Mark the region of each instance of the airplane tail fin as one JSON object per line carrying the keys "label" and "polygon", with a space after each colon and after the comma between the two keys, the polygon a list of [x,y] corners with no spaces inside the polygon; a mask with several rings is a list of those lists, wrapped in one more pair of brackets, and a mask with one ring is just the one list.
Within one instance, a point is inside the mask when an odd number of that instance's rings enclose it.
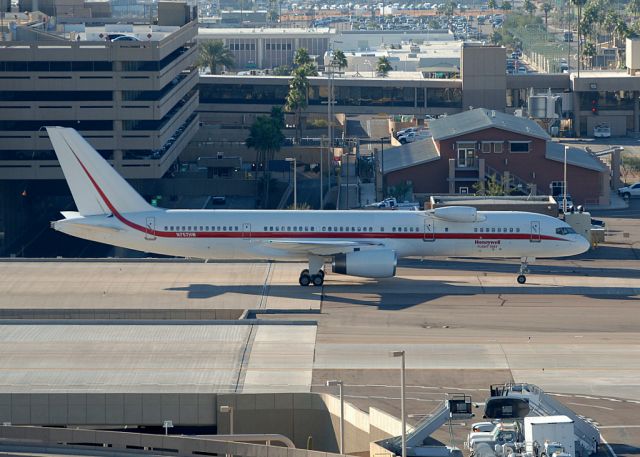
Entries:
{"label": "airplane tail fin", "polygon": [[54,127],[46,127],[50,139],[61,166],[79,212],[83,216],[135,212],[153,211],[158,210],[146,202],[78,132],[72,128]]}

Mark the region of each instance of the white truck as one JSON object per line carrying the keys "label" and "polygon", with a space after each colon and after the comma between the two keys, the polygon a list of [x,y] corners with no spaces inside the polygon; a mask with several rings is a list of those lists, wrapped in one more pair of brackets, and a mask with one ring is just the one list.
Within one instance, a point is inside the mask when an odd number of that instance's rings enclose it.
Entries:
{"label": "white truck", "polygon": [[640,196],[640,183],[635,183],[630,185],[629,185],[618,189],[618,194],[624,198],[630,199],[628,198]]}
{"label": "white truck", "polygon": [[471,455],[476,455],[479,444],[487,444],[490,449],[495,449],[496,446],[507,446],[512,449],[516,449],[516,445],[521,439],[518,424],[514,422],[515,423],[502,423],[496,424],[494,428],[490,431],[484,431],[476,432],[472,430],[467,439],[467,445],[471,452]]}
{"label": "white truck", "polygon": [[526,452],[538,457],[540,457],[544,454],[548,457],[560,457],[560,455],[555,456],[556,453],[562,454],[562,457],[575,457],[575,442],[576,438],[574,428],[574,421],[568,417],[563,415],[557,416],[537,416],[524,418],[524,435],[526,446]]}

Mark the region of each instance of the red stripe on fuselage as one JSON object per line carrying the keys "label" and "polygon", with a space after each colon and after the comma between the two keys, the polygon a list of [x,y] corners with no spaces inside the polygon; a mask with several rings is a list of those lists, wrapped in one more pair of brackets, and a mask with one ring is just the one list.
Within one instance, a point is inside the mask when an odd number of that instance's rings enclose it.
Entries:
{"label": "red stripe on fuselage", "polygon": [[[158,237],[191,239],[196,238],[279,238],[294,239],[298,238],[311,239],[337,239],[341,240],[348,239],[431,239],[423,233],[352,232],[251,232],[247,234],[240,231],[234,232],[167,231],[150,230],[129,220],[122,216],[110,201],[76,154],[72,151],[76,159],[105,203],[116,218],[126,225],[145,234],[153,235]],[[498,240],[531,240],[533,235],[524,233],[513,234],[447,233],[436,233],[433,238],[438,239],[449,239]],[[539,240],[570,241],[562,238],[546,235],[538,235]]]}

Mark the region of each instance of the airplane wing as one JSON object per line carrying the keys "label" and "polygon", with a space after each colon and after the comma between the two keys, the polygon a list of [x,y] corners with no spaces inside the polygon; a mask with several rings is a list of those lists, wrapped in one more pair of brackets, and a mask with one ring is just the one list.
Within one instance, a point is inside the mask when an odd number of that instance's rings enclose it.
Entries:
{"label": "airplane wing", "polygon": [[383,243],[378,242],[358,241],[305,241],[283,240],[265,240],[269,247],[277,249],[281,249],[285,251],[327,256],[343,253],[351,252],[358,248],[368,248],[378,246],[383,246]]}

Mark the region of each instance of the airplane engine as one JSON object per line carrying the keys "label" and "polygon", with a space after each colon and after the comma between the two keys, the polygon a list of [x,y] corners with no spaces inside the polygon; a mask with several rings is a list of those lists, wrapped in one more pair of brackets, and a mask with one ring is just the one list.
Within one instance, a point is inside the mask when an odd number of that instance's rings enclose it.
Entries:
{"label": "airplane engine", "polygon": [[393,277],[396,273],[397,257],[395,251],[383,249],[375,249],[373,250],[356,251],[344,254],[338,254],[333,257],[332,269],[334,273],[373,278]]}
{"label": "airplane engine", "polygon": [[452,222],[460,222],[464,223],[473,222],[484,220],[484,216],[479,216],[476,208],[465,206],[450,206],[433,209],[433,214],[436,218]]}

